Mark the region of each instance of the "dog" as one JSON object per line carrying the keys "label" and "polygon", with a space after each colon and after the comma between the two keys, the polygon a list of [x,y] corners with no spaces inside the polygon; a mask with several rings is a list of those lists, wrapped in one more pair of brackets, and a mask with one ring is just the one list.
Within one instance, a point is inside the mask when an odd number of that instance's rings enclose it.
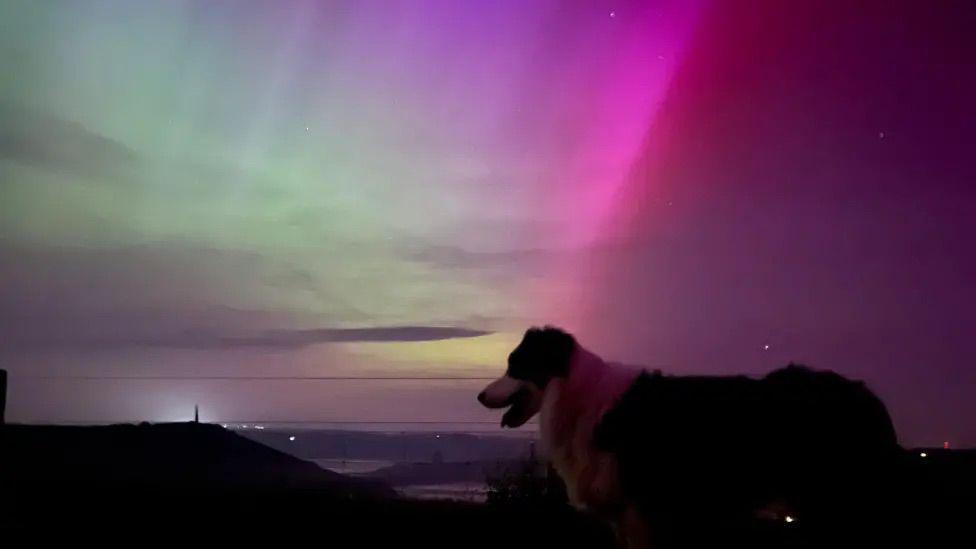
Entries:
{"label": "dog", "polygon": [[505,374],[485,387],[476,398],[487,408],[507,409],[501,419],[502,427],[517,428],[539,413],[540,444],[563,482],[572,506],[600,515],[612,524],[623,547],[677,545],[724,529],[733,530],[759,517],[791,523],[849,526],[856,518],[865,494],[883,480],[883,472],[899,447],[886,406],[861,383],[848,380],[835,373],[792,364],[758,379],[741,376],[670,376],[607,362],[577,343],[573,336],[559,328],[530,328],[510,355]]}

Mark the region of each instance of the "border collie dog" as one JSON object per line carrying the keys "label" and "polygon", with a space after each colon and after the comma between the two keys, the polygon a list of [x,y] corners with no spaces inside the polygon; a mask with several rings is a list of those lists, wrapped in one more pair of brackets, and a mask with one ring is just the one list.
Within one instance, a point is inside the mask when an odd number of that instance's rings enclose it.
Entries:
{"label": "border collie dog", "polygon": [[488,408],[507,408],[501,420],[502,427],[517,428],[538,413],[542,446],[565,485],[571,503],[611,521],[623,546],[678,545],[723,529],[733,529],[765,519],[816,526],[820,531],[846,527],[863,517],[868,494],[881,482],[898,449],[893,425],[883,404],[862,383],[850,381],[834,373],[790,365],[757,379],[740,376],[668,376],[610,363],[579,345],[573,336],[555,327],[531,328],[508,358],[508,371],[478,394],[478,400]]}

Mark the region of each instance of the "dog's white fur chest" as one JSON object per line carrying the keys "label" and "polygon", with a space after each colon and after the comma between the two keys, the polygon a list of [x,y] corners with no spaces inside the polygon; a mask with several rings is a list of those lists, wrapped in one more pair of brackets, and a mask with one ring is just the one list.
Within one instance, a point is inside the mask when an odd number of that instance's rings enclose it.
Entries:
{"label": "dog's white fur chest", "polygon": [[620,499],[616,458],[611,454],[599,451],[594,445],[593,433],[605,413],[611,408],[639,374],[639,370],[604,363],[600,358],[581,347],[576,348],[567,377],[551,379],[545,389],[540,416],[540,431],[543,447],[555,468],[565,483],[570,501],[577,507],[612,512],[611,508],[620,504]]}

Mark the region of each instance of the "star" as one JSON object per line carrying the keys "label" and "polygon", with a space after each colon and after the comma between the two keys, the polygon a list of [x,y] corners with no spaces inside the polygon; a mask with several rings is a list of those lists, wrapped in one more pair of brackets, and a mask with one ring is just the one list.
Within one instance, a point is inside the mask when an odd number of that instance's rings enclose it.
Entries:
{"label": "star", "polygon": [[616,13],[615,11],[611,11],[610,10],[609,15],[611,18],[615,18],[616,17]]}
{"label": "star", "polygon": [[769,344],[764,344],[763,349],[765,350],[769,350],[770,347]]}

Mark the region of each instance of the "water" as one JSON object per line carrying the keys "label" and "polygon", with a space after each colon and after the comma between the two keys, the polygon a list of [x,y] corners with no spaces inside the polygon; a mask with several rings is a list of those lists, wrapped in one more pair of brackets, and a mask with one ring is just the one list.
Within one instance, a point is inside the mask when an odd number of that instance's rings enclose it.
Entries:
{"label": "water", "polygon": [[[443,500],[473,502],[481,503],[485,501],[488,488],[485,483],[477,482],[458,482],[454,483],[430,484],[401,486],[396,488],[397,493],[406,498],[426,500]],[[310,460],[325,469],[350,476],[365,475],[396,463],[391,461],[364,459],[349,459],[319,458]]]}
{"label": "water", "polygon": [[413,485],[400,487],[396,489],[400,495],[408,498],[426,500],[442,500],[461,501],[483,503],[487,497],[488,486],[483,483],[452,483],[448,484],[424,485]]}
{"label": "water", "polygon": [[393,461],[376,460],[366,459],[351,459],[318,458],[309,460],[326,469],[338,473],[348,475],[364,475],[395,464]]}

